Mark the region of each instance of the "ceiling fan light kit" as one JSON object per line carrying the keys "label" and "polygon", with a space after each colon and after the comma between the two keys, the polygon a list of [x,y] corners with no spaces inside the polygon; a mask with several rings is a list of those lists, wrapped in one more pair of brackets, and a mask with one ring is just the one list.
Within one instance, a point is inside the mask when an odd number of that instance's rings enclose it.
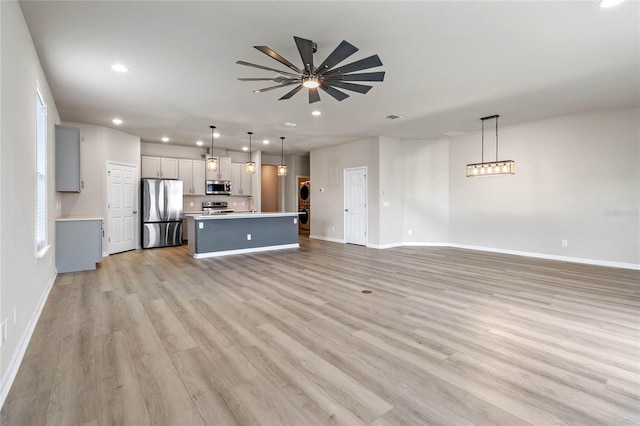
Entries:
{"label": "ceiling fan light kit", "polygon": [[350,82],[382,82],[385,75],[384,71],[362,73],[357,72],[383,65],[378,55],[373,55],[357,61],[335,68],[340,63],[360,49],[343,40],[321,64],[315,67],[313,56],[316,50],[316,43],[309,40],[294,36],[295,42],[303,64],[302,69],[296,66],[267,46],[255,46],[253,47],[289,68],[292,71],[284,71],[243,61],[237,61],[236,64],[279,73],[276,77],[262,78],[237,78],[241,81],[271,81],[277,83],[277,85],[254,90],[256,94],[288,86],[295,86],[278,100],[290,99],[304,87],[308,89],[309,103],[321,101],[318,88],[340,102],[350,96],[344,90],[365,94],[373,87],[369,85],[359,84]]}
{"label": "ceiling fan light kit", "polygon": [[[515,174],[515,162],[512,160],[498,160],[498,121],[499,115],[494,115],[481,118],[482,124],[482,130],[481,163],[477,163],[467,164],[466,169],[466,177],[480,177],[502,175],[511,175]],[[495,129],[496,133],[496,157],[495,161],[488,162],[484,162],[484,120],[495,119],[496,125]]]}

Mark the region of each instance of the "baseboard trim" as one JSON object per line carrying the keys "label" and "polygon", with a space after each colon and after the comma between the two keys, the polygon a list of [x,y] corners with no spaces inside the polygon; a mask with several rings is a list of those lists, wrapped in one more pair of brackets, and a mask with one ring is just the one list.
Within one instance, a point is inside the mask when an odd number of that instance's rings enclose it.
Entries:
{"label": "baseboard trim", "polygon": [[294,243],[290,244],[287,244],[271,246],[242,249],[228,250],[215,252],[203,253],[194,253],[193,256],[195,259],[199,259],[217,257],[239,254],[245,254],[259,252],[297,248],[299,248],[299,243]]}
{"label": "baseboard trim", "polygon": [[0,379],[0,409],[2,408],[19,369],[36,326],[54,283],[57,277],[57,270],[50,280],[32,317],[28,324],[8,365],[4,373]]}
{"label": "baseboard trim", "polygon": [[384,249],[400,247],[404,244],[401,243],[392,243],[388,244],[380,244],[382,245],[376,244],[367,244],[366,248],[367,247],[377,249]]}
{"label": "baseboard trim", "polygon": [[458,248],[506,254],[560,261],[585,264],[599,266],[636,270],[640,270],[640,264],[592,259],[566,256],[554,255],[541,253],[512,250],[461,244],[450,244],[447,246]]}
{"label": "baseboard trim", "polygon": [[344,244],[345,242],[344,240],[330,237],[315,235],[310,234],[309,237],[311,239],[317,239],[331,242],[340,243]]}

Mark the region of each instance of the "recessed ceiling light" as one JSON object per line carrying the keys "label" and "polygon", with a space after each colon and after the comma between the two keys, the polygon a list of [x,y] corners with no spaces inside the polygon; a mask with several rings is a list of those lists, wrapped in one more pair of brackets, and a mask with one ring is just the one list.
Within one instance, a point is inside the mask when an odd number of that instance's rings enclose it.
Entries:
{"label": "recessed ceiling light", "polygon": [[128,68],[122,64],[116,63],[118,64],[113,64],[111,67],[112,70],[120,73],[124,73],[128,72]]}
{"label": "recessed ceiling light", "polygon": [[195,143],[199,146],[202,146],[203,145],[203,141],[199,140]]}
{"label": "recessed ceiling light", "polygon": [[111,121],[115,124],[118,125],[122,124],[123,121],[122,120],[118,118],[115,118]]}
{"label": "recessed ceiling light", "polygon": [[263,142],[264,145],[269,144],[269,140],[268,139],[264,139]]}
{"label": "recessed ceiling light", "polygon": [[320,111],[316,110],[311,113],[314,116],[320,116],[322,113]]}
{"label": "recessed ceiling light", "polygon": [[244,146],[242,147],[242,151],[247,151],[250,149],[248,147]]}
{"label": "recessed ceiling light", "polygon": [[623,2],[625,0],[600,0],[599,5],[602,8],[607,8],[615,6]]}
{"label": "recessed ceiling light", "polygon": [[284,122],[280,124],[283,126],[292,128],[297,126],[297,124],[296,123],[288,122]]}
{"label": "recessed ceiling light", "polygon": [[214,138],[219,138],[220,136],[221,135],[217,132],[214,132],[213,135]]}
{"label": "recessed ceiling light", "polygon": [[164,142],[168,142],[170,139],[167,137],[162,137],[161,141],[162,140]]}

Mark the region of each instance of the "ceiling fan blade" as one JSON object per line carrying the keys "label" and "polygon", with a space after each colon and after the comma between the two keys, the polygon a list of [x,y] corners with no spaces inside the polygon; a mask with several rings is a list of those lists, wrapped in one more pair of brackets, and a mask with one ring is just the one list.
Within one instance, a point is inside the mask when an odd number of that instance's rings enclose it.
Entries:
{"label": "ceiling fan blade", "polygon": [[282,84],[279,84],[275,86],[271,86],[266,88],[255,90],[253,91],[256,93],[260,93],[272,90],[283,87],[288,86],[295,84],[300,84],[296,81],[294,81],[294,82]]}
{"label": "ceiling fan blade", "polygon": [[349,97],[349,95],[333,87],[328,85],[327,83],[323,83],[319,88],[323,90],[338,101],[341,101]]}
{"label": "ceiling fan blade", "polygon": [[348,41],[343,40],[325,60],[318,66],[317,71],[318,69],[317,75],[321,76],[328,71],[334,66],[336,65],[359,50],[359,49],[347,42]]}
{"label": "ceiling fan blade", "polygon": [[236,61],[236,64],[252,67],[260,69],[272,71],[285,75],[293,77],[299,77],[299,75],[284,71],[279,70],[274,68],[267,67],[243,61]]}
{"label": "ceiling fan blade", "polygon": [[310,74],[314,72],[313,57],[313,41],[294,36],[294,39],[298,49],[301,58],[303,63],[303,67],[306,72]]}
{"label": "ceiling fan blade", "polygon": [[340,74],[345,74],[375,67],[383,65],[380,59],[377,54],[376,54],[355,62],[348,64],[325,73],[325,77],[329,77]]}
{"label": "ceiling fan blade", "polygon": [[309,91],[309,103],[313,103],[321,100],[317,88],[311,88],[307,91]]}
{"label": "ceiling fan blade", "polygon": [[384,81],[385,72],[373,72],[371,73],[347,74],[340,75],[331,77],[325,76],[325,81],[360,81]]}
{"label": "ceiling fan blade", "polygon": [[299,91],[301,90],[303,86],[300,83],[298,86],[280,98],[278,99],[280,100],[284,100],[289,99]]}
{"label": "ceiling fan blade", "polygon": [[324,84],[338,87],[347,90],[349,90],[364,94],[368,92],[372,87],[372,86],[356,84],[338,81],[325,82],[325,80]]}
{"label": "ceiling fan blade", "polygon": [[266,46],[255,46],[253,47],[269,56],[298,73],[302,74],[302,71],[293,64],[268,47]]}
{"label": "ceiling fan blade", "polygon": [[[281,81],[274,78],[238,78],[238,80],[243,81]],[[284,81],[288,82],[295,79],[282,79],[282,81]]]}

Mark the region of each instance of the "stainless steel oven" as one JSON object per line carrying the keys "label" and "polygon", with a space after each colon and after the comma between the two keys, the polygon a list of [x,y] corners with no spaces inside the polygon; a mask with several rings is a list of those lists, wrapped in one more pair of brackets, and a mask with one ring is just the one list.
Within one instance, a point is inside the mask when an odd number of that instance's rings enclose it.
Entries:
{"label": "stainless steel oven", "polygon": [[207,180],[206,183],[206,195],[231,195],[231,182],[227,181]]}

